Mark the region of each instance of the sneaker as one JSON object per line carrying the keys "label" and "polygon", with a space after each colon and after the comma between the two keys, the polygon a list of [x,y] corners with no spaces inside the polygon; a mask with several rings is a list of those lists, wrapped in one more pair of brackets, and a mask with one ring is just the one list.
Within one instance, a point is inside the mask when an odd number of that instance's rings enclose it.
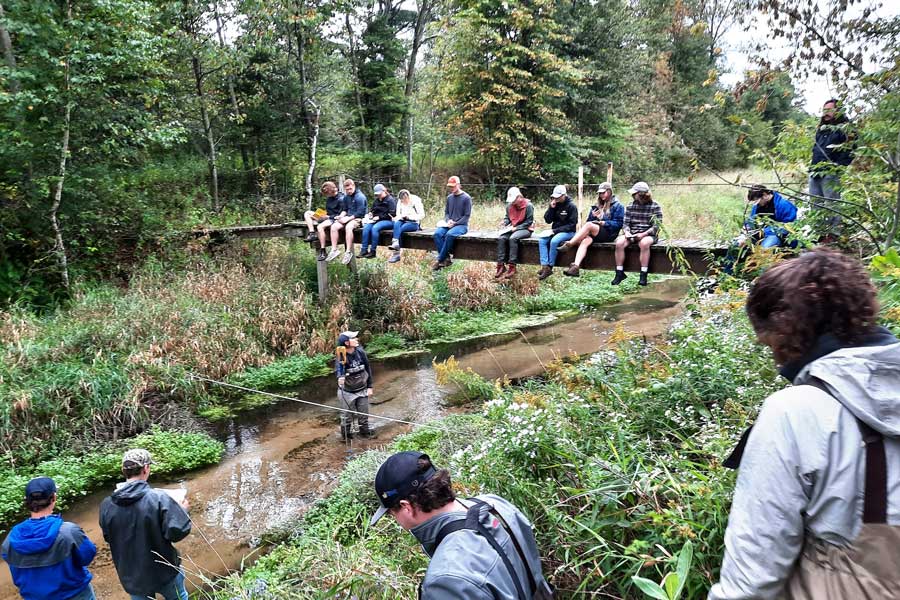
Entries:
{"label": "sneaker", "polygon": [[572,263],[569,268],[564,271],[564,275],[574,277],[580,277],[580,267],[576,263]]}
{"label": "sneaker", "polygon": [[389,247],[389,249],[394,250],[399,250],[400,246],[400,242],[399,239],[394,238],[391,243]]}
{"label": "sneaker", "polygon": [[648,273],[645,271],[641,271],[639,275],[639,285],[644,286],[648,285]]}
{"label": "sneaker", "polygon": [[317,240],[318,236],[315,232],[311,232],[306,236],[305,241],[308,242],[313,242]]}
{"label": "sneaker", "polygon": [[539,280],[543,280],[547,278],[552,274],[553,268],[548,265],[543,265],[539,273],[538,278]]}
{"label": "sneaker", "polygon": [[401,258],[401,254],[399,252],[395,252],[388,260],[389,263],[395,263],[400,262]]}
{"label": "sneaker", "polygon": [[627,276],[623,270],[618,270],[617,268],[615,276],[611,283],[613,285],[618,285],[625,280]]}
{"label": "sneaker", "polygon": [[359,254],[356,255],[356,258],[359,259],[367,258],[368,256],[368,252],[366,251],[361,250]]}
{"label": "sneaker", "polygon": [[341,256],[341,252],[336,248],[332,248],[330,252],[328,254],[325,260],[328,262],[332,262],[340,256]]}
{"label": "sneaker", "polygon": [[327,254],[325,248],[320,248],[317,254],[317,259],[318,261],[322,261],[326,260]]}
{"label": "sneaker", "polygon": [[343,255],[341,262],[346,265],[350,263],[353,260],[354,256],[352,251],[346,251]]}

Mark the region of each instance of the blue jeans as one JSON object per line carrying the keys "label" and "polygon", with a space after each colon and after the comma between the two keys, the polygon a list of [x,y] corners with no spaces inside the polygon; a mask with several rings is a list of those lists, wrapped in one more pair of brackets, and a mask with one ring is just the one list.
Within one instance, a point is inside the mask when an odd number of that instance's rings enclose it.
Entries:
{"label": "blue jeans", "polygon": [[441,262],[445,261],[452,252],[456,238],[467,233],[467,226],[456,225],[449,229],[445,227],[437,228],[433,235],[438,253],[437,260]]}
{"label": "blue jeans", "polygon": [[[157,590],[156,594],[160,594],[167,600],[188,600],[188,594],[185,585],[185,578],[183,573],[179,572],[174,579]],[[152,596],[132,595],[130,600],[147,600],[147,598],[155,598],[155,594]]]}
{"label": "blue jeans", "polygon": [[841,216],[827,209],[839,209],[838,203],[832,201],[841,199],[841,195],[838,187],[840,178],[836,175],[823,175],[821,176],[810,176],[808,181],[809,187],[809,194],[814,197],[809,199],[814,203],[819,205],[823,215],[824,224],[829,231],[833,233],[840,229],[841,220]]}
{"label": "blue jeans", "polygon": [[381,220],[364,225],[362,235],[361,253],[365,253],[369,248],[374,251],[378,244],[381,231],[393,227],[393,221],[388,219],[381,219]]}
{"label": "blue jeans", "polygon": [[556,234],[551,237],[540,237],[538,240],[539,244],[540,262],[542,266],[551,266],[555,265],[558,250],[558,246],[574,237],[574,232],[562,232]]}
{"label": "blue jeans", "polygon": [[93,589],[90,584],[80,592],[74,596],[70,597],[69,600],[97,600]]}
{"label": "blue jeans", "polygon": [[418,231],[420,227],[419,223],[414,221],[395,221],[393,225],[393,233],[392,238],[395,239],[400,240],[403,233]]}
{"label": "blue jeans", "polygon": [[770,234],[765,236],[760,242],[760,247],[764,249],[768,249],[782,246],[782,241],[780,237],[774,234]]}

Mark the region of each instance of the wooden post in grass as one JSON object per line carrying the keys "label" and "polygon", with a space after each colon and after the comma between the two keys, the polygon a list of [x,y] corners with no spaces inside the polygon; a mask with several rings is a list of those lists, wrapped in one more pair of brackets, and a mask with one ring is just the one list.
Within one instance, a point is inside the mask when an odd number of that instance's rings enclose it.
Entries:
{"label": "wooden post in grass", "polygon": [[583,185],[584,167],[579,165],[578,176],[578,204],[579,224],[585,221],[585,217],[583,217],[582,207],[583,201]]}
{"label": "wooden post in grass", "polygon": [[612,162],[608,162],[607,167],[607,176],[606,180],[611,186],[612,184],[613,168],[613,164]]}
{"label": "wooden post in grass", "polygon": [[325,304],[327,300],[328,282],[328,263],[323,260],[317,260],[316,263],[317,276],[318,292],[318,296],[320,304]]}

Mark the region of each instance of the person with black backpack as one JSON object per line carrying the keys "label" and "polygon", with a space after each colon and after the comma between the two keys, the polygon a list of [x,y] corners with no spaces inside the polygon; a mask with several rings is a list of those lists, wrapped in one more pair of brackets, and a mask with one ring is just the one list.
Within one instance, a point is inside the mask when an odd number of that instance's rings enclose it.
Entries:
{"label": "person with black backpack", "polygon": [[352,428],[353,416],[357,418],[360,436],[367,438],[375,437],[375,433],[370,429],[368,420],[369,400],[373,393],[373,379],[371,366],[366,353],[359,343],[357,331],[345,331],[339,335],[335,366],[338,383],[338,403],[341,410],[341,436],[345,441],[353,438]]}
{"label": "person with black backpack", "polygon": [[504,499],[494,495],[484,495],[465,500],[455,497],[448,470],[435,468],[428,455],[412,450],[391,455],[379,468],[373,485],[381,506],[369,521],[372,526],[384,515],[390,513],[401,527],[415,536],[431,559],[419,590],[419,597],[424,600],[494,599],[499,600],[552,600],[554,592],[542,575],[540,558],[530,522],[521,511]]}

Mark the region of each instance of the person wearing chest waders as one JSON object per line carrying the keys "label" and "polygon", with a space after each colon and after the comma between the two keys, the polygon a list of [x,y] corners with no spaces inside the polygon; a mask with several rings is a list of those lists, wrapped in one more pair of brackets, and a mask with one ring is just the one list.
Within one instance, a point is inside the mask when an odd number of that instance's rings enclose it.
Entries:
{"label": "person wearing chest waders", "polygon": [[359,345],[358,332],[346,331],[339,335],[335,366],[338,384],[338,402],[341,409],[341,436],[345,441],[353,438],[352,426],[354,415],[358,421],[360,437],[371,438],[376,435],[369,425],[369,399],[373,393],[373,381],[372,370],[367,356],[363,348]]}
{"label": "person wearing chest waders", "polygon": [[875,289],[864,266],[855,259],[822,248],[773,266],[758,279],[747,298],[747,313],[760,343],[769,347],[782,375],[794,385],[770,395],[763,403],[758,418],[724,466],[740,469],[725,537],[726,549],[719,582],[710,589],[709,600],[765,599],[818,600],[884,600],[900,598],[900,340],[878,324],[878,306]]}
{"label": "person wearing chest waders", "polygon": [[408,531],[420,542],[430,561],[419,591],[420,600],[553,600],[553,591],[542,575],[541,562],[531,524],[523,513],[505,499],[495,495],[484,495],[464,500],[456,497],[448,470],[436,469],[427,455],[416,451],[406,451],[392,455],[381,466],[376,475],[374,485],[380,506],[369,522],[372,527],[386,514],[390,514],[401,528]]}
{"label": "person wearing chest waders", "polygon": [[91,584],[92,575],[87,568],[95,556],[98,549],[78,525],[63,520],[61,515],[54,513],[57,500],[57,488],[54,480],[48,477],[39,477],[28,481],[25,490],[25,507],[31,517],[14,526],[2,545],[2,557],[8,563],[13,580],[23,600],[96,600]]}

